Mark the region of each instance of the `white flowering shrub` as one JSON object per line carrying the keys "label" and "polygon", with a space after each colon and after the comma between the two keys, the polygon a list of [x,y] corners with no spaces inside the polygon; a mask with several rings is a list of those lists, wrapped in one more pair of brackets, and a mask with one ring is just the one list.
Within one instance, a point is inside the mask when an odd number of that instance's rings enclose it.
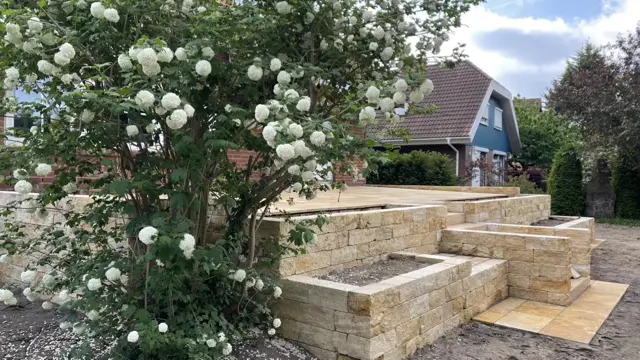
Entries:
{"label": "white flowering shrub", "polygon": [[[217,359],[233,350],[233,339],[249,328],[262,327],[267,335],[276,334],[281,322],[269,309],[269,303],[282,295],[274,272],[280,255],[290,247],[318,241],[313,229],[324,224],[323,218],[298,224],[284,240],[258,242],[256,231],[267,207],[289,189],[308,198],[333,186],[347,189],[341,184],[325,185],[320,179],[329,172],[360,178],[372,169],[366,168],[374,142],[360,138],[367,127],[399,120],[393,108],[420,101],[434,89],[424,72],[429,55],[437,52],[451,29],[460,25],[460,15],[482,0],[382,1],[249,1],[227,6],[210,0],[50,1],[30,2],[7,0],[2,3],[4,41],[0,54],[4,89],[39,93],[42,100],[20,103],[8,96],[3,102],[3,111],[37,117],[39,124],[22,135],[25,145],[2,154],[1,162],[17,192],[28,195],[33,189],[29,176],[55,176],[55,183],[15,206],[32,208],[37,216],[45,216],[47,207],[56,206],[64,215],[37,237],[29,238],[19,224],[8,223],[0,236],[0,248],[8,250],[2,262],[17,254],[39,253],[39,264],[52,271],[42,278],[33,268],[24,272],[21,285],[28,300],[44,300],[46,309],[62,309],[67,317],[60,326],[104,345],[112,359]],[[93,203],[83,210],[61,206],[79,189],[92,193]],[[212,216],[221,213],[227,217],[226,233],[215,242],[208,230]],[[247,165],[232,162],[232,151],[252,151]],[[0,299],[11,306],[17,302],[11,290],[1,290]],[[73,358],[94,358],[89,348],[79,345]],[[93,180],[77,180],[91,174],[100,175]]]}

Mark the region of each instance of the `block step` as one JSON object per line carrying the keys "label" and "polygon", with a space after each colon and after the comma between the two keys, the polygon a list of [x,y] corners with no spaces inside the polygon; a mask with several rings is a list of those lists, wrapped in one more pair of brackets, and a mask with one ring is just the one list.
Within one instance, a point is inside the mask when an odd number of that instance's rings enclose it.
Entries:
{"label": "block step", "polygon": [[447,216],[447,226],[457,225],[465,223],[466,219],[464,213],[448,213]]}
{"label": "block step", "polygon": [[603,244],[606,240],[604,239],[596,239],[592,241],[590,245],[592,250],[597,247]]}
{"label": "block step", "polygon": [[588,289],[591,284],[591,278],[589,277],[582,277],[575,279],[571,279],[571,285],[570,296],[571,302],[575,301],[584,291]]}

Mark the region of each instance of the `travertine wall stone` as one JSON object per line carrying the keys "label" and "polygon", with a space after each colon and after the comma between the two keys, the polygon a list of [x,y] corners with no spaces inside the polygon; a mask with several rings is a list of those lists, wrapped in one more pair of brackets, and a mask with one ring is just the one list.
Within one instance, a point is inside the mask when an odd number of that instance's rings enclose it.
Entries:
{"label": "travertine wall stone", "polygon": [[[332,271],[371,263],[385,259],[389,253],[396,251],[407,251],[428,254],[438,253],[439,231],[446,227],[447,211],[446,206],[436,206],[426,205],[421,206],[337,213],[328,215],[329,223],[321,229],[315,229],[318,236],[317,244],[307,246],[305,255],[288,255],[280,260],[280,274],[284,277],[297,274],[303,274],[314,276],[325,274]],[[276,217],[265,219],[257,232],[263,237],[285,235],[294,227],[296,222],[316,218],[312,216],[294,216],[288,220]]]}
{"label": "travertine wall stone", "polygon": [[442,252],[459,254],[471,256],[481,256],[509,260],[508,283],[510,296],[560,305],[568,305],[571,300],[570,296],[571,288],[571,258],[572,240],[565,236],[551,236],[462,229],[449,230],[443,230],[440,248]]}
{"label": "travertine wall stone", "polygon": [[464,212],[467,223],[488,222],[528,225],[537,221],[549,218],[551,209],[551,198],[547,195],[525,195],[523,196],[497,199],[483,200],[464,202],[454,202],[447,204],[450,211],[459,212]]}

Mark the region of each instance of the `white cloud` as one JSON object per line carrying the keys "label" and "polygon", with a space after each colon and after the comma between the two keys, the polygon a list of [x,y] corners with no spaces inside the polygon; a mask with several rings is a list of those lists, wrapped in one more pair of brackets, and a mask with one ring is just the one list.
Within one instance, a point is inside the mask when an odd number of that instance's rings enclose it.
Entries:
{"label": "white cloud", "polygon": [[[472,61],[490,75],[499,81],[509,83],[508,79],[510,75],[517,75],[520,80],[525,73],[533,77],[543,76],[549,78],[549,85],[551,80],[562,72],[565,66],[565,60],[546,63],[531,63],[522,58],[518,58],[516,54],[506,55],[506,53],[484,47],[479,40],[482,36],[498,31],[518,32],[522,34],[542,34],[567,38],[579,45],[588,40],[598,45],[604,45],[614,40],[619,33],[633,30],[637,24],[640,11],[640,0],[603,0],[602,12],[599,16],[589,20],[581,19],[569,22],[561,18],[549,19],[542,18],[509,16],[499,14],[494,11],[504,5],[516,5],[528,0],[499,0],[498,5],[490,0],[492,8],[482,5],[474,8],[468,13],[463,16],[463,27],[456,30],[451,39],[443,48],[443,54],[447,54],[458,43],[466,43],[466,52]],[[514,93],[523,91],[527,93],[528,89],[512,89]],[[539,93],[545,90],[539,88]],[[570,53],[565,56],[574,55]]]}

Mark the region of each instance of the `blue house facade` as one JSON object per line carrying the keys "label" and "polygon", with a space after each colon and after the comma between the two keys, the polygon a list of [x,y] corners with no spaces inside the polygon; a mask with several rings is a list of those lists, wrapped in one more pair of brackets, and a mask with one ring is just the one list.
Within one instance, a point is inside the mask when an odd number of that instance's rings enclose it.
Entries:
{"label": "blue house facade", "polygon": [[520,151],[521,146],[512,93],[470,62],[465,61],[452,68],[429,66],[427,76],[434,82],[434,92],[416,107],[436,106],[437,110],[433,113],[425,115],[404,114],[400,127],[408,131],[412,138],[408,141],[393,138],[381,139],[381,143],[397,145],[402,153],[417,150],[442,152],[456,160],[456,175],[465,180],[467,185],[480,186],[501,185],[506,179],[505,173],[509,156]]}

